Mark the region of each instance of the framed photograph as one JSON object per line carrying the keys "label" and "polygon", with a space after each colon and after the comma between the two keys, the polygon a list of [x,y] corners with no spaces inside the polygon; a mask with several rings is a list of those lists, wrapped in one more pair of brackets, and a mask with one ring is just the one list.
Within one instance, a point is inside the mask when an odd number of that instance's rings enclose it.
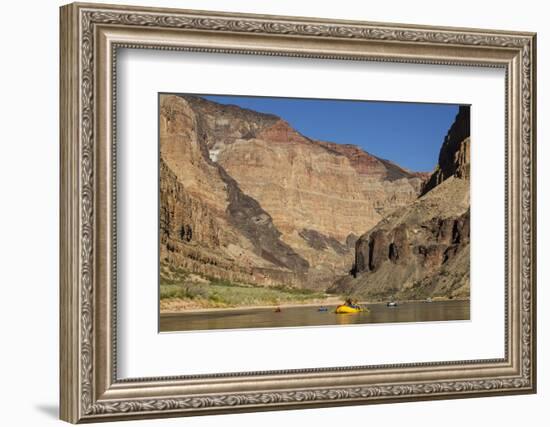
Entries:
{"label": "framed photograph", "polygon": [[74,423],[85,422],[528,393],[536,392],[536,331],[535,34],[527,33],[89,4],[73,4],[61,7],[61,220],[60,347],[61,419]]}

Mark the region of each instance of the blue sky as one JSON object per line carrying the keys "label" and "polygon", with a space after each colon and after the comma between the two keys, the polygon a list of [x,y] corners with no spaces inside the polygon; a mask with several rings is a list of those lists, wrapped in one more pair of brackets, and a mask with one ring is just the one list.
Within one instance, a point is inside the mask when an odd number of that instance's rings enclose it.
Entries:
{"label": "blue sky", "polygon": [[219,103],[236,105],[257,111],[274,114],[289,122],[291,126],[307,137],[315,139],[345,144],[355,144],[371,154],[389,160],[414,171],[431,171],[435,167],[442,142],[458,111],[458,105],[450,104],[437,104],[330,100],[264,97],[214,96],[202,96],[205,98]]}

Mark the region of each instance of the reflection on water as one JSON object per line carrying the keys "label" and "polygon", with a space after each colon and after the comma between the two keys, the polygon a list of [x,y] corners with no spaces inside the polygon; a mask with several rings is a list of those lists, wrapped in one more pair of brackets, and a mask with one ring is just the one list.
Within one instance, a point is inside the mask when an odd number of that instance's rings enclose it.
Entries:
{"label": "reflection on water", "polygon": [[319,311],[320,306],[294,307],[283,307],[280,312],[275,312],[273,308],[251,308],[197,312],[161,314],[160,319],[160,332],[179,331],[248,328],[303,326],[336,325],[379,323],[470,320],[470,301],[439,301],[430,303],[424,302],[416,302],[402,303],[396,307],[388,307],[384,304],[368,304],[369,312],[365,312],[353,314],[334,314],[335,306],[328,306],[328,311]]}

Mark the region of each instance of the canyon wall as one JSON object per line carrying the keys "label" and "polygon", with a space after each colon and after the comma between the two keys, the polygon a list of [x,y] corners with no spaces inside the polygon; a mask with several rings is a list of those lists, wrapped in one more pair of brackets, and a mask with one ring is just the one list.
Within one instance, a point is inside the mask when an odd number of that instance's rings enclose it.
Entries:
{"label": "canyon wall", "polygon": [[423,186],[421,194],[425,194],[432,189],[451,176],[456,176],[460,178],[469,179],[469,169],[470,147],[469,141],[470,131],[470,106],[460,106],[459,111],[455,119],[446,136],[441,148],[437,165],[435,170]]}
{"label": "canyon wall", "polygon": [[266,284],[299,284],[303,281],[302,276],[310,265],[280,238],[280,233],[273,224],[271,217],[256,201],[242,192],[236,183],[221,166],[210,160],[208,150],[204,142],[204,131],[195,113],[184,99],[176,96],[161,96],[160,133],[160,210],[159,214],[161,262],[167,263],[206,275],[238,281]]}
{"label": "canyon wall", "polygon": [[470,297],[470,174],[469,107],[460,107],[459,112],[444,141],[440,153],[438,166],[423,187],[421,196],[407,206],[397,209],[360,237],[355,244],[355,261],[351,274],[340,279],[331,287],[331,291],[373,300],[394,298],[405,299],[422,299],[430,297],[457,298]]}
{"label": "canyon wall", "polygon": [[354,264],[354,246],[358,236],[395,210],[416,200],[422,189],[425,175],[406,170],[386,160],[378,158],[354,146],[313,140],[301,134],[279,117],[233,106],[223,105],[195,96],[161,95],[160,105],[161,207],[161,259],[194,271],[249,282],[267,284],[289,284],[314,288],[325,287],[337,277],[347,274]]}

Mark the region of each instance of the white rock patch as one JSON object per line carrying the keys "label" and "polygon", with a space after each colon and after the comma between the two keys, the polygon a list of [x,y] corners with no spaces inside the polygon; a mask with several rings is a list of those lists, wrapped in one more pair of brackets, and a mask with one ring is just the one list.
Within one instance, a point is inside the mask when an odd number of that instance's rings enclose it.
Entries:
{"label": "white rock patch", "polygon": [[213,150],[209,150],[209,157],[211,161],[216,162],[217,162],[221,150],[219,149],[211,149]]}

